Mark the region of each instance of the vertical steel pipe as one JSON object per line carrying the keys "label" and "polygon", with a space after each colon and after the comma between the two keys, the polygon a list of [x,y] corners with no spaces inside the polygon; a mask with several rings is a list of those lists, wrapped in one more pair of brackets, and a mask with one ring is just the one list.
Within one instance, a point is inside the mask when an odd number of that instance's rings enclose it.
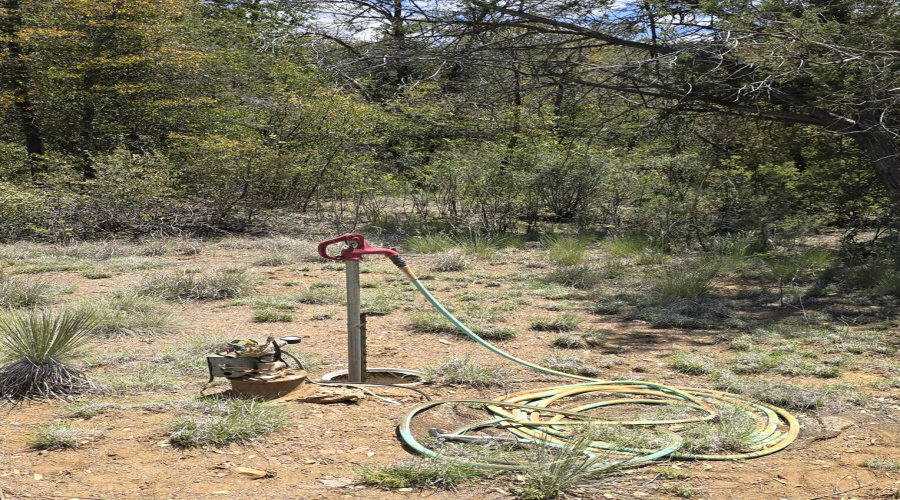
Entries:
{"label": "vertical steel pipe", "polygon": [[346,272],[347,306],[348,354],[348,382],[362,383],[366,382],[365,347],[360,311],[361,306],[359,260],[345,260]]}

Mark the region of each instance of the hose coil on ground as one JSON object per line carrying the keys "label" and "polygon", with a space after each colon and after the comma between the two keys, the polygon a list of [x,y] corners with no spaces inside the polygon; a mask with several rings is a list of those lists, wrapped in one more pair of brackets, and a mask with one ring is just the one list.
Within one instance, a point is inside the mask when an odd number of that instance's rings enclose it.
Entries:
{"label": "hose coil on ground", "polygon": [[[606,381],[560,372],[519,359],[490,344],[466,327],[435,299],[419,280],[409,273],[415,286],[435,308],[465,334],[484,347],[507,359],[544,373],[584,381],[578,384],[517,392],[491,400],[467,399],[431,401],[414,408],[401,419],[399,433],[404,442],[420,453],[434,457],[442,456],[441,452],[431,449],[416,438],[412,430],[414,420],[426,412],[441,405],[454,403],[481,406],[490,413],[490,418],[455,430],[453,434],[461,435],[489,427],[500,428],[514,435],[522,443],[539,443],[562,448],[575,448],[573,427],[586,425],[603,428],[610,426],[662,427],[670,437],[655,448],[626,446],[616,443],[614,439],[593,439],[587,445],[577,444],[578,448],[589,456],[616,456],[616,464],[635,464],[670,458],[682,459],[729,460],[756,458],[782,450],[795,440],[799,432],[799,424],[795,417],[783,409],[737,395],[714,390],[676,387],[641,381]],[[755,417],[755,429],[741,438],[746,449],[734,454],[703,454],[682,451],[684,441],[677,431],[687,425],[702,422],[717,422],[724,407],[744,412]],[[662,419],[628,419],[602,418],[589,414],[591,410],[612,408],[620,405],[678,405],[691,411],[697,416]],[[521,468],[520,464],[497,461],[481,461],[472,464],[480,467],[503,470],[515,470]],[[567,398],[579,399],[575,406],[566,410],[551,405],[564,403]],[[609,460],[596,462],[596,469],[611,466]]]}

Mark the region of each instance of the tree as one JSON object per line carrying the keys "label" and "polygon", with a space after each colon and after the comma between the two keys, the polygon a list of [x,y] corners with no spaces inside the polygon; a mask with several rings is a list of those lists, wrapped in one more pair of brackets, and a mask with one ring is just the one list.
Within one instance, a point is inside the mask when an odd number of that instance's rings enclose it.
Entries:
{"label": "tree", "polygon": [[[533,61],[526,67],[530,77],[617,93],[637,105],[680,113],[721,113],[814,127],[852,139],[867,156],[891,199],[900,204],[900,118],[897,105],[900,100],[900,7],[892,0],[771,0],[755,1],[735,0],[618,2],[545,0],[471,0],[464,2],[444,2],[443,8],[419,11],[418,21],[445,26],[446,40],[440,48],[456,50],[450,57],[496,66],[501,65],[522,72],[521,57],[525,54]],[[490,31],[491,37],[475,36]],[[559,65],[562,56],[569,66]]]}
{"label": "tree", "polygon": [[2,31],[6,42],[5,64],[6,92],[13,95],[12,105],[19,116],[26,149],[33,161],[49,149],[77,158],[84,177],[93,178],[92,156],[113,150],[122,143],[138,151],[151,147],[164,138],[173,126],[173,111],[182,106],[202,54],[188,43],[187,31],[192,27],[185,21],[191,14],[192,2],[188,0],[107,1],[69,0],[5,0]]}

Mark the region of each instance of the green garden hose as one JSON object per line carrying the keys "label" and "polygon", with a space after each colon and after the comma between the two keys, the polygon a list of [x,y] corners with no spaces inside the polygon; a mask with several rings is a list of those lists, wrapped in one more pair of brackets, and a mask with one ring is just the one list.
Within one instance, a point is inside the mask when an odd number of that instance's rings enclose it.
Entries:
{"label": "green garden hose", "polygon": [[[491,418],[451,432],[460,434],[489,427],[498,427],[512,433],[522,442],[539,443],[565,448],[575,448],[577,436],[570,429],[588,423],[595,427],[612,426],[669,426],[661,433],[667,436],[655,449],[625,446],[599,438],[577,447],[589,456],[618,456],[614,464],[634,464],[669,458],[715,460],[734,460],[760,457],[780,451],[793,442],[799,432],[799,423],[791,414],[780,408],[736,395],[714,390],[674,387],[642,381],[606,381],[560,372],[519,359],[505,352],[476,335],[436,300],[400,258],[391,258],[430,303],[455,326],[480,345],[507,359],[544,373],[584,381],[578,384],[518,392],[491,400],[459,399],[427,402],[414,408],[400,420],[399,433],[404,442],[421,454],[439,458],[440,453],[425,446],[412,433],[413,420],[428,410],[443,404],[479,405],[491,413]],[[685,440],[676,432],[687,424],[718,421],[721,408],[731,408],[753,415],[756,419],[756,427],[751,435],[742,436],[742,443],[748,443],[753,450],[734,454],[694,454],[680,451]],[[658,405],[678,405],[701,414],[695,417],[654,420],[607,420],[585,414],[588,410],[625,404]],[[632,396],[614,399],[606,399],[565,409],[549,407],[569,397],[594,395],[607,398],[610,394]],[[479,467],[504,470],[517,470],[521,465],[495,460],[471,463]],[[595,468],[609,467],[611,463],[597,460]]]}

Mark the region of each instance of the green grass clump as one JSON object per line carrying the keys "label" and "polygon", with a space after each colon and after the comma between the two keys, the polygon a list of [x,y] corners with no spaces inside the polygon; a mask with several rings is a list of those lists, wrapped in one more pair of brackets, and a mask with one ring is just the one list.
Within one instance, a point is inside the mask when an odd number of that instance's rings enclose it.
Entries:
{"label": "green grass clump", "polygon": [[410,252],[419,253],[438,253],[447,251],[456,246],[456,244],[448,234],[444,233],[429,233],[410,238],[405,241],[404,245]]}
{"label": "green grass clump", "polygon": [[696,353],[679,353],[670,357],[669,362],[670,367],[681,373],[692,375],[707,375],[716,371],[715,361],[713,358]]}
{"label": "green grass clump", "polygon": [[244,269],[240,268],[228,268],[217,270],[209,274],[202,274],[187,272],[180,272],[158,275],[147,280],[135,289],[135,293],[146,296],[156,297],[166,300],[176,301],[205,300],[216,300],[246,296],[250,294],[257,280]]}
{"label": "green grass clump", "polygon": [[585,347],[585,341],[581,336],[569,334],[560,334],[554,338],[551,344],[554,347],[565,349],[580,349]]}
{"label": "green grass clump", "polygon": [[164,391],[171,391],[179,387],[174,378],[173,367],[169,367],[165,370],[161,370],[159,363],[142,363],[135,366],[133,370],[123,374],[107,375],[98,376],[94,379],[96,384],[95,392],[102,395],[120,395]]}
{"label": "green grass clump", "polygon": [[60,397],[81,392],[90,386],[78,368],[70,364],[94,338],[93,332],[97,324],[95,316],[88,311],[68,310],[57,311],[47,310],[13,311],[0,316],[0,353],[6,362],[0,369],[0,398],[18,399]]}
{"label": "green grass clump", "polygon": [[583,261],[587,246],[591,241],[587,238],[578,238],[566,236],[552,236],[544,239],[542,242],[548,253],[548,259],[555,264],[563,266],[570,266],[578,264]]}
{"label": "green grass clump", "polygon": [[681,434],[684,440],[681,450],[687,453],[696,454],[710,454],[728,452],[747,452],[754,443],[758,421],[749,411],[736,407],[719,408],[718,418],[709,422],[699,422],[688,425]]}
{"label": "green grass clump", "polygon": [[548,282],[581,290],[589,290],[597,287],[607,279],[611,279],[617,276],[609,267],[600,267],[584,263],[578,263],[576,264],[556,266],[546,278]]}
{"label": "green grass clump", "polygon": [[544,367],[557,371],[565,373],[590,377],[594,377],[599,375],[599,370],[589,364],[582,358],[574,356],[550,356],[542,359],[539,364]]}
{"label": "green grass clump", "polygon": [[29,443],[32,448],[42,450],[66,449],[79,447],[83,443],[103,434],[103,432],[98,430],[91,430],[75,428],[70,423],[64,423],[60,424],[46,424],[39,427],[29,439]]}
{"label": "green grass clump", "polygon": [[258,308],[253,311],[252,321],[259,323],[287,322],[291,322],[295,319],[291,312],[270,308]]}
{"label": "green grass clump", "polygon": [[451,358],[436,366],[428,365],[423,370],[423,378],[424,382],[480,387],[503,386],[506,381],[506,374],[503,370],[493,367],[475,365],[469,358]]}
{"label": "green grass clump", "polygon": [[465,463],[429,458],[418,458],[377,467],[371,466],[362,467],[358,472],[364,484],[385,488],[392,488],[427,487],[452,489],[462,484],[485,477],[486,471]]}
{"label": "green grass clump", "polygon": [[614,459],[601,454],[589,456],[585,453],[595,438],[592,432],[586,432],[580,436],[576,436],[570,441],[571,445],[566,447],[553,446],[548,442],[538,442],[525,448],[526,461],[522,471],[524,482],[517,490],[517,497],[523,500],[549,500],[557,498],[570,490],[610,472],[625,460],[619,457]]}
{"label": "green grass clump", "polygon": [[120,406],[113,403],[97,402],[85,400],[87,401],[78,401],[71,404],[66,411],[66,416],[70,418],[74,418],[89,419],[101,415],[119,407]]}
{"label": "green grass clump", "polygon": [[320,287],[311,287],[308,289],[300,292],[294,296],[294,300],[299,303],[313,305],[340,304],[344,301],[346,295],[344,291],[332,288]]}
{"label": "green grass clump", "polygon": [[397,292],[392,290],[380,290],[375,293],[363,292],[360,307],[362,313],[372,316],[383,316],[389,314],[397,309],[402,304],[397,298]]}
{"label": "green grass clump", "polygon": [[570,332],[575,331],[582,322],[581,318],[571,315],[562,315],[553,319],[545,318],[539,318],[532,321],[530,327],[534,330],[538,331],[559,332]]}
{"label": "green grass clump", "polygon": [[665,305],[679,299],[686,300],[694,300],[700,297],[707,296],[710,292],[710,283],[715,274],[708,269],[681,269],[668,272],[656,281],[648,301],[650,305]]}
{"label": "green grass clump", "polygon": [[288,422],[289,416],[284,409],[250,399],[210,400],[204,416],[178,419],[170,425],[169,442],[182,448],[211,446],[218,447],[233,443],[245,442],[258,436],[267,434],[276,430]]}
{"label": "green grass clump", "polygon": [[123,292],[104,296],[98,299],[86,300],[78,304],[77,308],[88,311],[96,317],[98,323],[95,333],[99,336],[110,338],[124,336],[149,336],[175,333],[179,331],[181,326],[180,321],[170,312],[166,303],[154,297],[142,296],[132,292]]}
{"label": "green grass clump", "polygon": [[43,305],[49,302],[58,292],[56,286],[50,283],[35,279],[12,279],[0,276],[0,307],[33,307]]}
{"label": "green grass clump", "polygon": [[[451,334],[460,336],[469,337],[455,326],[448,320],[439,314],[428,312],[413,314],[410,318],[411,326],[413,330],[421,333],[436,333]],[[486,340],[495,341],[499,341],[510,340],[516,336],[516,332],[511,328],[471,322],[464,318],[459,318],[473,333]]]}
{"label": "green grass clump", "polygon": [[714,376],[715,389],[742,395],[789,410],[811,410],[825,407],[829,402],[836,403],[830,400],[831,391],[817,389],[815,390],[788,383],[776,381],[760,380],[749,378],[739,377],[728,372],[717,372]]}
{"label": "green grass clump", "polygon": [[458,249],[452,249],[447,251],[439,253],[429,268],[431,271],[442,272],[453,272],[466,270],[469,266],[470,258],[467,254]]}

